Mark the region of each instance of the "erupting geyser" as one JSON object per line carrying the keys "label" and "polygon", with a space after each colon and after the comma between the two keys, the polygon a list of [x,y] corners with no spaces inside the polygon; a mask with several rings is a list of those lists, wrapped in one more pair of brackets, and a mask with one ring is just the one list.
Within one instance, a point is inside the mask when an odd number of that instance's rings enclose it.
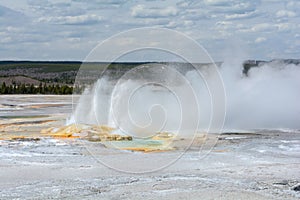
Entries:
{"label": "erupting geyser", "polygon": [[198,124],[199,108],[197,97],[193,87],[185,76],[170,65],[154,64],[144,64],[127,71],[119,80],[109,80],[109,77],[105,77],[97,81],[93,88],[83,94],[75,111],[74,120],[78,123],[88,123],[105,124],[117,128],[117,133],[143,138],[153,137],[157,132],[171,131],[174,133],[190,131],[192,133],[196,132]]}
{"label": "erupting geyser", "polygon": [[[158,132],[169,131],[176,133],[194,134],[194,132],[208,130],[213,115],[213,109],[211,93],[206,83],[214,80],[214,76],[210,76],[210,64],[196,64],[196,70],[188,64],[180,63],[159,64],[152,63],[140,65],[128,71],[116,80],[109,77],[110,74],[99,79],[92,88],[86,90],[78,101],[71,122],[91,124],[107,124],[116,128],[118,133],[140,137],[149,137]],[[270,129],[300,129],[300,109],[299,105],[300,99],[300,69],[299,65],[273,61],[250,69],[247,75],[243,74],[243,67],[242,62],[238,63],[225,62],[218,68],[223,80],[226,93],[226,116],[224,129],[229,130]]]}

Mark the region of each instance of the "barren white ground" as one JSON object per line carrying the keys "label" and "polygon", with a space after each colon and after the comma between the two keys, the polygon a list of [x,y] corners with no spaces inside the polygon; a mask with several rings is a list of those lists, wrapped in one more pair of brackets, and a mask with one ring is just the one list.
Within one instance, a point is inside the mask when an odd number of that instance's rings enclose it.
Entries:
{"label": "barren white ground", "polygon": [[[218,137],[217,143],[213,149],[205,149],[199,155],[199,148],[195,146],[185,152],[183,156],[173,164],[163,169],[150,173],[137,174],[120,172],[104,165],[92,156],[85,147],[89,144],[78,139],[62,139],[45,138],[38,141],[26,141],[0,140],[0,199],[277,199],[300,199],[300,192],[292,189],[300,183],[300,133],[296,131],[260,130],[254,134],[236,135],[228,134],[216,135],[210,137]],[[50,126],[59,126],[63,124],[64,120],[71,111],[71,96],[5,96],[0,96],[1,111],[0,124],[11,123],[17,123],[9,129],[1,130],[0,134],[37,134],[40,129]],[[112,149],[107,149],[100,144],[96,148],[101,154],[98,158],[115,161],[122,160],[125,152]],[[173,157],[178,151],[146,153],[127,152],[126,154],[150,158],[154,155],[163,160],[167,160]],[[21,121],[39,122],[30,126],[19,126]],[[138,161],[139,168],[147,167]],[[55,120],[44,124],[42,120]],[[126,166],[126,161],[118,164]],[[36,104],[43,105],[39,107],[31,106]],[[202,154],[208,153],[203,159]]]}

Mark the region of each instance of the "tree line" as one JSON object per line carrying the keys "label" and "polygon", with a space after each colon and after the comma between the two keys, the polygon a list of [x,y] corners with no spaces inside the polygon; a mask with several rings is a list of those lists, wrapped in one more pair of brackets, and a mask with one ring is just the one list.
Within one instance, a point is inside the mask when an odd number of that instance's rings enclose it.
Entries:
{"label": "tree line", "polygon": [[73,92],[73,87],[67,85],[49,84],[43,83],[45,84],[40,83],[39,86],[35,86],[34,84],[29,85],[23,84],[25,83],[21,84],[6,85],[5,82],[3,82],[0,88],[0,94],[52,94],[61,95],[72,94]]}

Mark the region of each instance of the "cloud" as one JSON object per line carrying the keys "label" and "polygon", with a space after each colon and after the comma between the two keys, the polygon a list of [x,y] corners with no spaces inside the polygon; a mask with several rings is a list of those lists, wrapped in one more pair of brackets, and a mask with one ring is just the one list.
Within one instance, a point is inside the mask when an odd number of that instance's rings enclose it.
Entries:
{"label": "cloud", "polygon": [[87,15],[70,16],[44,17],[39,18],[38,21],[39,22],[45,22],[53,24],[70,25],[83,25],[94,24],[102,21],[103,19],[102,17],[94,14],[85,14]]}
{"label": "cloud", "polygon": [[20,13],[11,9],[7,7],[3,6],[0,5],[0,16],[1,18],[7,16],[11,16],[20,15]]}
{"label": "cloud", "polygon": [[220,26],[224,27],[225,26],[232,25],[233,23],[229,21],[218,21],[216,24],[216,26]]}
{"label": "cloud", "polygon": [[7,26],[14,25],[18,25],[24,23],[28,20],[28,17],[21,12],[17,11],[7,7],[3,6],[0,5],[0,24],[3,25],[9,25]]}
{"label": "cloud", "polygon": [[126,2],[126,0],[98,0],[95,2],[103,4],[116,4],[114,5],[118,4],[122,4]]}
{"label": "cloud", "polygon": [[[92,2],[95,2],[97,4],[107,4],[116,5],[125,3],[127,0],[95,0]],[[91,2],[88,0],[71,0],[74,2],[80,2],[84,1],[87,2]]]}
{"label": "cloud", "polygon": [[255,43],[261,43],[267,40],[266,39],[265,37],[258,37],[257,39],[256,37]]}
{"label": "cloud", "polygon": [[227,0],[206,0],[203,2],[207,5],[214,6],[227,6],[231,5],[231,2]]}
{"label": "cloud", "polygon": [[[49,57],[41,57],[47,59],[82,59],[94,45],[116,33],[133,28],[149,26],[170,28],[187,34],[209,48],[215,59],[225,44],[225,41],[241,39],[253,53],[252,57],[266,58],[270,49],[282,57],[300,57],[299,50],[299,45],[294,48],[295,52],[284,53],[283,49],[288,49],[299,40],[300,27],[299,22],[300,0],[270,0],[266,1],[260,0],[205,0],[201,1],[195,0],[143,0],[139,1],[117,0],[97,0],[93,1],[85,0],[38,0],[14,0],[1,0],[0,5],[0,41],[4,44],[0,48],[1,58],[16,57],[27,59],[40,59],[41,54]],[[58,46],[61,48],[53,48]]]}
{"label": "cloud", "polygon": [[183,20],[179,22],[177,21],[171,21],[165,26],[168,28],[184,27],[189,27],[194,25],[194,22],[190,20]]}
{"label": "cloud", "polygon": [[246,1],[232,0],[205,0],[203,5],[211,9],[212,12],[224,13],[235,14],[242,14],[246,13],[253,12],[256,10],[256,6],[259,4],[259,0]]}
{"label": "cloud", "polygon": [[286,32],[292,30],[292,29],[294,25],[287,23],[280,23],[275,25],[278,29],[278,30],[282,32]]}
{"label": "cloud", "polygon": [[252,27],[251,30],[251,31],[256,32],[261,32],[270,31],[274,30],[274,26],[272,24],[266,23],[260,23],[262,24],[257,24]]}
{"label": "cloud", "polygon": [[237,14],[231,14],[225,15],[225,19],[230,20],[244,19],[254,17],[258,14],[255,12],[245,12],[247,13]]}
{"label": "cloud", "polygon": [[181,19],[186,20],[191,20],[195,21],[202,20],[210,18],[210,15],[209,15],[207,10],[200,9],[194,8],[187,8],[189,9],[184,9],[180,11],[180,13]]}
{"label": "cloud", "polygon": [[296,12],[300,10],[300,3],[298,0],[296,1],[288,1],[286,5],[286,9],[291,10]]}
{"label": "cloud", "polygon": [[169,6],[165,8],[148,8],[144,5],[137,5],[132,8],[131,16],[138,18],[153,18],[166,17],[170,17],[175,16],[178,14],[178,10],[174,7],[173,6]]}
{"label": "cloud", "polygon": [[12,38],[8,36],[6,37],[0,37],[0,43],[3,44],[12,42]]}
{"label": "cloud", "polygon": [[287,10],[280,10],[276,12],[276,17],[280,18],[284,17],[288,17],[288,18],[292,17],[296,17],[297,15],[295,12]]}

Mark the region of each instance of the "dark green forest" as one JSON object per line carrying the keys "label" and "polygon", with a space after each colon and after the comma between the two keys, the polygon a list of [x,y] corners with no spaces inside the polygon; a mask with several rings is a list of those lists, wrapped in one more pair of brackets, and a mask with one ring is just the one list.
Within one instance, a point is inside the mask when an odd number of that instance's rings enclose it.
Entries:
{"label": "dark green forest", "polygon": [[0,94],[52,94],[63,95],[72,94],[73,92],[73,87],[67,85],[49,84],[47,85],[46,83],[42,84],[42,83],[38,86],[34,86],[33,84],[29,85],[22,84],[16,85],[6,85],[4,81],[1,85],[0,90]]}
{"label": "dark green forest", "polygon": [[81,66],[86,76],[82,77],[86,83],[90,80],[95,80],[95,75],[97,75],[98,71],[107,66],[108,72],[112,77],[116,77],[126,71],[136,66],[143,64],[144,63],[116,63],[94,62],[83,63],[79,61],[0,61],[0,85],[0,94],[47,94],[64,95],[81,92],[84,86],[82,88],[74,87],[76,76]]}

